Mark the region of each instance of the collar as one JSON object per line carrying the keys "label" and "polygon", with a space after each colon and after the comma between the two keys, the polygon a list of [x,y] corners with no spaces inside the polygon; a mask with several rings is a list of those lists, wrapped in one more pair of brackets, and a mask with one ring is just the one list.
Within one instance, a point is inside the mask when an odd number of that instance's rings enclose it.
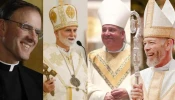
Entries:
{"label": "collar", "polygon": [[16,68],[15,66],[19,64],[19,60],[16,64],[11,64],[4,62],[0,60],[0,69],[5,70],[11,72]]}
{"label": "collar", "polygon": [[154,67],[154,70],[157,71],[168,71],[170,68],[171,64],[173,61],[173,59],[171,59],[167,64],[161,67],[157,68]]}
{"label": "collar", "polygon": [[119,50],[115,51],[111,51],[107,50],[107,47],[106,50],[107,52],[112,53],[117,53],[123,51],[125,47],[126,43],[124,42],[123,41],[123,45]]}
{"label": "collar", "polygon": [[56,44],[56,46],[59,50],[61,52],[65,55],[70,55],[72,50],[72,47],[70,47],[69,51],[65,51],[67,50],[63,48]]}

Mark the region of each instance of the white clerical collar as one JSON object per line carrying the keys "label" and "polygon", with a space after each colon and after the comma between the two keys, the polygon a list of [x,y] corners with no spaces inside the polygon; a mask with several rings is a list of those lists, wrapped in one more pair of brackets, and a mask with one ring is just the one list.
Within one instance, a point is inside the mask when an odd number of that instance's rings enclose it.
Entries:
{"label": "white clerical collar", "polygon": [[124,41],[123,44],[122,48],[118,49],[120,50],[114,51],[107,50],[107,47],[106,50],[107,52],[112,53],[117,53],[123,51],[125,47],[126,43]]}
{"label": "white clerical collar", "polygon": [[66,51],[66,49],[61,47],[60,46],[56,44],[57,48],[63,53],[67,55],[69,55],[71,52],[72,48],[71,45],[69,51]]}
{"label": "white clerical collar", "polygon": [[6,65],[9,65],[10,67],[9,72],[12,72],[14,68],[14,66],[19,64],[19,60],[16,64],[11,64],[4,62],[0,60],[0,62]]}
{"label": "white clerical collar", "polygon": [[167,64],[161,67],[155,68],[154,66],[154,70],[157,71],[168,71],[170,67],[171,63],[172,60],[173,62],[173,59],[171,59]]}

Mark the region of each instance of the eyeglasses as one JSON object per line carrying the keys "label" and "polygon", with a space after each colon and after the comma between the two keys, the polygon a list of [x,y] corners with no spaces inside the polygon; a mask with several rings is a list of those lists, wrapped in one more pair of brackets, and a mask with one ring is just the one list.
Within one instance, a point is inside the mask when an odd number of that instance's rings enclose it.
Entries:
{"label": "eyeglasses", "polygon": [[8,19],[4,19],[15,23],[17,23],[20,28],[27,31],[31,31],[35,30],[36,35],[37,33],[38,39],[42,39],[43,35],[42,31],[38,29],[34,29],[33,26],[30,25],[26,23],[22,23]]}

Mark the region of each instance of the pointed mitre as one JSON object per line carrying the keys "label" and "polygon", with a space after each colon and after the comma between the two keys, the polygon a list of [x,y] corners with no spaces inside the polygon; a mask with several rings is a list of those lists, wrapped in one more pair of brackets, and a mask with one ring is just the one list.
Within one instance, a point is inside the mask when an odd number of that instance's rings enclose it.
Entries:
{"label": "pointed mitre", "polygon": [[78,26],[77,16],[77,12],[76,8],[72,5],[68,4],[64,4],[62,0],[59,0],[59,5],[55,7],[54,7],[50,10],[49,15],[51,21],[54,29],[54,31],[70,26]]}
{"label": "pointed mitre", "polygon": [[164,5],[162,9],[160,9],[160,8],[155,1],[156,0],[149,0],[144,13],[144,37],[157,37],[170,38],[175,39],[175,13],[174,9],[171,4],[169,0],[166,0]]}
{"label": "pointed mitre", "polygon": [[103,0],[103,1],[100,6],[98,10],[98,13],[100,21],[102,25],[102,26],[106,24],[108,24],[115,25],[120,27],[125,28],[127,22],[130,16],[130,12],[129,7],[128,7],[120,0]]}

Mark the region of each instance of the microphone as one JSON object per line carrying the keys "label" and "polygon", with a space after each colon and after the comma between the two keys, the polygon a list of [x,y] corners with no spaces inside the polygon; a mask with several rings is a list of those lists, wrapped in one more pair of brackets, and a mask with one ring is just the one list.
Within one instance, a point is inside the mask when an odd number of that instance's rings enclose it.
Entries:
{"label": "microphone", "polygon": [[81,45],[83,44],[79,41],[75,42],[78,43],[76,44],[82,47],[83,47],[85,54],[86,59],[86,63],[88,66],[87,60],[87,56],[86,51],[84,46]]}
{"label": "microphone", "polygon": [[79,41],[77,41],[77,43],[78,45],[83,47],[84,48],[82,45],[83,44]]}

